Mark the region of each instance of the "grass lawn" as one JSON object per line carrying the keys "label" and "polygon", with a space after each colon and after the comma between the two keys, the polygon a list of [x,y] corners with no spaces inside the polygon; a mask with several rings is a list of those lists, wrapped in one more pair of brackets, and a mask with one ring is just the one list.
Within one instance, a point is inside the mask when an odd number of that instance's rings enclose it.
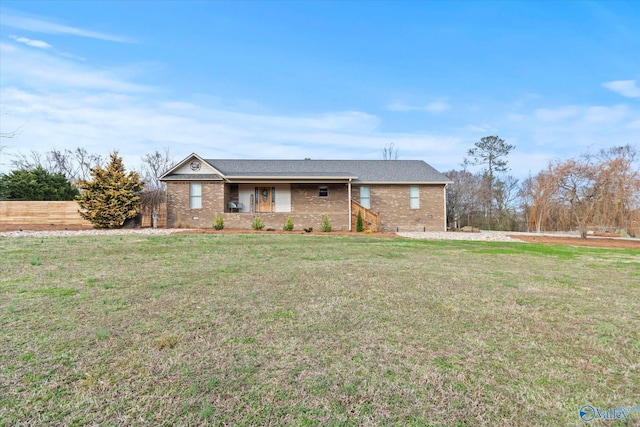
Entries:
{"label": "grass lawn", "polygon": [[[640,406],[640,252],[517,243],[432,242],[359,236],[231,235],[102,236],[0,239],[0,425],[173,425],[436,425],[451,426],[583,426],[578,410],[584,405],[605,408]],[[640,425],[640,412],[633,412],[624,423],[592,421],[589,425]]]}

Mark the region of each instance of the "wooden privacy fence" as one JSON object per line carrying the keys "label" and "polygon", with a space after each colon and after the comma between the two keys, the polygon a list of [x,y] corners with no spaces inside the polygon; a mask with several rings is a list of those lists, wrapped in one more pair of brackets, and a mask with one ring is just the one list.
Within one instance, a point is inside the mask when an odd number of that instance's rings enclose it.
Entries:
{"label": "wooden privacy fence", "polygon": [[[0,201],[0,224],[21,225],[65,225],[93,227],[89,221],[83,219],[78,212],[80,208],[77,202],[73,201]],[[142,208],[141,213],[140,225],[143,227],[152,227],[152,211],[158,212],[158,227],[166,227],[166,204],[162,204],[152,208]]]}
{"label": "wooden privacy fence", "polygon": [[370,230],[373,232],[377,232],[381,230],[381,222],[379,214],[376,213],[364,207],[360,204],[354,200],[351,200],[352,218],[351,217],[352,226],[352,230],[356,232],[357,215],[360,210],[362,216],[365,230]]}
{"label": "wooden privacy fence", "polygon": [[157,227],[162,228],[166,227],[167,219],[166,208],[166,204],[161,204],[154,207],[143,207],[141,210],[141,227],[153,227],[152,217],[153,211],[158,213]]}
{"label": "wooden privacy fence", "polygon": [[93,225],[81,217],[78,211],[80,208],[77,202],[73,201],[0,201],[0,224],[39,224],[62,225],[77,225],[90,227]]}

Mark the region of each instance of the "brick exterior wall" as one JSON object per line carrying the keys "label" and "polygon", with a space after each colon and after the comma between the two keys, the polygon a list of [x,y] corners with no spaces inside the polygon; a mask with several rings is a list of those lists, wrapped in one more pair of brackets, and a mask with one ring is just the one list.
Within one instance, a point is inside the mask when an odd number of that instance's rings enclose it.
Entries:
{"label": "brick exterior wall", "polygon": [[[259,215],[264,220],[265,228],[282,229],[287,217],[291,215],[296,230],[311,227],[315,230],[320,230],[323,214],[327,212],[334,230],[348,230],[350,222],[348,188],[347,184],[291,184],[291,213],[225,213],[228,201],[237,198],[237,186],[218,182],[202,182],[202,209],[189,209],[189,182],[167,182],[167,227],[212,228],[217,214],[223,217],[226,228],[243,229],[250,229],[255,216]],[[371,210],[381,215],[382,231],[388,232],[401,231],[445,231],[444,202],[444,185],[421,185],[419,192],[420,209],[409,209],[409,185],[370,185]],[[319,186],[328,188],[329,195],[325,198],[318,195]],[[352,198],[359,202],[359,186],[352,187]],[[230,194],[235,189],[236,195]]]}
{"label": "brick exterior wall", "polygon": [[214,221],[217,214],[224,211],[225,203],[224,182],[220,181],[213,182],[200,182],[202,186],[202,209],[190,209],[190,182],[167,182],[167,227],[209,228],[213,227]]}
{"label": "brick exterior wall", "polygon": [[[445,231],[446,227],[444,207],[444,185],[419,185],[419,209],[410,209],[409,200],[410,185],[377,185],[370,185],[370,210],[380,214],[383,232],[408,231]],[[359,186],[353,186],[352,191],[352,198],[358,202],[360,201],[360,195]]]}

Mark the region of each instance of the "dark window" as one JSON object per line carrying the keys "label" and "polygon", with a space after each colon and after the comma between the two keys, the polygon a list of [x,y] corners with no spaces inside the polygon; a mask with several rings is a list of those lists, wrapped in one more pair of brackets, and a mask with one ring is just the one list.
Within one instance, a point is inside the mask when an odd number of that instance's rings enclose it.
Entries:
{"label": "dark window", "polygon": [[328,188],[326,187],[319,187],[319,191],[318,193],[319,197],[328,197],[329,193]]}

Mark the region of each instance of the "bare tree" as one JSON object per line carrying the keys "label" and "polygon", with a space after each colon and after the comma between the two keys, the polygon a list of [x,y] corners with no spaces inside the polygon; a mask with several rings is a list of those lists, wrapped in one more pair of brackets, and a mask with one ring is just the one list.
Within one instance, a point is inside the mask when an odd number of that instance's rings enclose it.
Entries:
{"label": "bare tree", "polygon": [[70,152],[73,162],[76,166],[72,177],[69,177],[74,180],[87,180],[92,174],[92,170],[97,167],[102,166],[105,160],[99,155],[89,153],[86,149],[78,147],[74,151]]}
{"label": "bare tree", "polygon": [[145,180],[146,184],[147,190],[154,190],[159,189],[164,191],[166,186],[166,185],[158,179],[176,163],[170,153],[169,148],[165,148],[162,152],[158,150],[150,154],[145,154],[142,158],[142,172],[141,174]]}
{"label": "bare tree", "polygon": [[594,219],[596,226],[608,230],[629,230],[631,223],[631,212],[640,208],[640,166],[637,161],[638,151],[635,147],[628,145],[601,150],[596,156],[597,166],[597,179],[601,189]]}
{"label": "bare tree", "polygon": [[33,150],[27,155],[19,152],[19,153],[15,155],[13,160],[11,160],[11,164],[14,169],[33,170],[37,168],[42,168],[49,171],[44,165],[41,153],[35,150]]}
{"label": "bare tree", "polygon": [[597,176],[598,171],[591,155],[586,154],[577,159],[570,159],[557,165],[556,170],[560,200],[569,203],[572,215],[576,221],[581,237],[586,239],[589,226],[592,222],[597,205],[601,195],[601,182],[598,181]]}
{"label": "bare tree", "polygon": [[68,150],[60,151],[62,150],[53,149],[45,154],[46,155],[47,169],[51,172],[64,174],[69,180],[76,178],[74,173],[75,167],[72,159]]}
{"label": "bare tree", "polygon": [[473,174],[465,169],[461,170],[452,170],[444,173],[453,183],[447,185],[446,189],[448,222],[452,228],[460,228],[466,225],[475,226],[474,219],[478,214],[480,207],[479,193],[481,193],[482,181],[481,175],[477,174]]}
{"label": "bare tree", "polygon": [[494,193],[494,197],[496,205],[498,224],[499,229],[504,230],[513,230],[518,228],[516,223],[517,217],[517,207],[516,203],[519,196],[519,181],[510,174],[503,179],[497,179],[495,184]]}
{"label": "bare tree", "polygon": [[11,139],[15,137],[21,130],[25,125],[24,123],[14,130],[9,132],[0,132],[0,138],[4,138]]}
{"label": "bare tree", "polygon": [[383,149],[383,160],[398,160],[399,155],[398,150],[398,149],[392,141],[391,143],[387,144]]}
{"label": "bare tree", "polygon": [[163,152],[158,150],[150,154],[145,154],[142,158],[141,176],[145,178],[145,187],[141,197],[141,205],[143,214],[149,215],[160,210],[162,205],[166,202],[166,184],[158,179],[176,163],[170,153],[169,148],[165,148]]}
{"label": "bare tree", "polygon": [[84,148],[77,148],[72,151],[67,149],[63,150],[53,149],[43,154],[33,149],[28,156],[19,152],[11,162],[14,169],[20,169],[31,170],[40,167],[51,173],[60,173],[65,175],[69,181],[73,183],[77,180],[81,179],[85,180],[91,176],[91,170],[104,162],[101,155],[91,154]]}
{"label": "bare tree", "polygon": [[535,229],[538,233],[549,228],[559,230],[557,222],[552,225],[552,218],[558,218],[558,181],[555,176],[551,164],[546,169],[531,177],[526,178],[520,188],[520,195],[522,202],[522,208],[526,217],[527,229]]}

